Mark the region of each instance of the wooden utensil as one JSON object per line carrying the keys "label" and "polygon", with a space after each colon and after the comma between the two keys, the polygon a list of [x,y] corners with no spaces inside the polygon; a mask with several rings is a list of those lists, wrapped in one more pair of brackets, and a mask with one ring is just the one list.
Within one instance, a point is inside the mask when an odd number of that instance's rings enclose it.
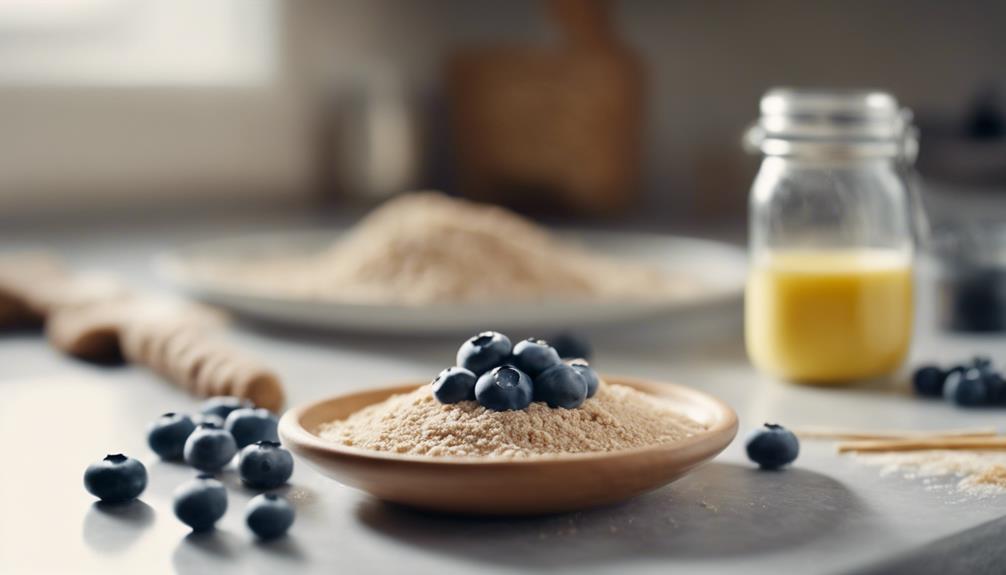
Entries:
{"label": "wooden utensil", "polygon": [[286,411],[278,427],[283,444],[325,475],[384,500],[433,511],[478,515],[530,515],[563,512],[614,503],[662,486],[682,476],[721,452],[735,437],[738,423],[734,410],[716,398],[685,386],[624,377],[605,377],[607,382],[625,385],[678,405],[681,412],[707,425],[707,430],[685,440],[614,452],[570,454],[520,459],[488,458],[458,458],[404,455],[364,450],[324,440],[317,433],[322,424],[344,417],[396,394],[409,393],[420,385],[414,383],[344,394]]}

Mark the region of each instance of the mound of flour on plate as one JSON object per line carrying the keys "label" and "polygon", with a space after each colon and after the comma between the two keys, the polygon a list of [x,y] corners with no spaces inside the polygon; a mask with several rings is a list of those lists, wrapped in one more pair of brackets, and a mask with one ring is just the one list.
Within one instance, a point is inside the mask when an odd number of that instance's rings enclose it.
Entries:
{"label": "mound of flour on plate", "polygon": [[588,252],[585,248],[559,240],[544,229],[507,210],[432,193],[414,193],[394,199],[373,211],[326,251],[307,257],[273,257],[240,262],[204,264],[196,272],[206,279],[267,292],[324,300],[388,304],[415,304],[563,299],[586,300],[648,300],[697,291],[694,284],[645,265],[614,261]]}
{"label": "mound of flour on plate", "polygon": [[597,394],[577,409],[553,409],[542,403],[533,403],[525,411],[489,411],[473,400],[441,405],[433,396],[430,386],[423,386],[411,393],[393,396],[380,403],[366,407],[345,419],[323,424],[319,434],[326,440],[363,449],[402,454],[434,456],[519,458],[543,455],[612,451],[682,440],[706,429],[703,425],[676,411],[672,404],[623,385],[602,383]]}

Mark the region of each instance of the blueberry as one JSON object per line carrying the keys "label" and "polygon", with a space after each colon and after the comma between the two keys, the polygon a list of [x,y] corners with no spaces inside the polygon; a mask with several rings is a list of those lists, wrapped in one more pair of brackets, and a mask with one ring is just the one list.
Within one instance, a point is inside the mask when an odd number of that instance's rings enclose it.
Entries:
{"label": "blueberry", "polygon": [[512,349],[511,341],[504,335],[497,332],[488,331],[479,334],[469,339],[459,348],[456,358],[456,364],[473,372],[476,376],[480,376],[507,361]]}
{"label": "blueberry", "polygon": [[562,332],[548,339],[561,358],[568,359],[580,358],[588,360],[592,357],[593,353],[592,347],[588,340],[570,332]]}
{"label": "blueberry", "polygon": [[445,404],[455,403],[465,400],[475,400],[475,395],[474,391],[477,378],[474,373],[464,368],[458,367],[451,367],[442,371],[432,382],[433,392],[438,401]]}
{"label": "blueberry", "polygon": [[264,408],[243,408],[233,411],[226,419],[224,428],[232,434],[239,448],[260,441],[270,441],[275,442],[279,441],[277,430],[278,420],[274,414]]}
{"label": "blueberry", "polygon": [[963,372],[954,372],[947,377],[944,389],[944,397],[962,407],[978,407],[990,404],[990,390],[982,371],[976,368],[970,368]]}
{"label": "blueberry", "polygon": [[550,368],[561,363],[560,357],[554,348],[545,341],[540,339],[529,338],[519,342],[513,347],[511,360],[515,366],[533,378]]}
{"label": "blueberry", "polygon": [[580,406],[587,397],[588,385],[577,369],[561,362],[539,375],[534,381],[534,400],[547,403],[549,407],[556,408],[560,407],[570,409]]}
{"label": "blueberry", "polygon": [[212,424],[203,423],[199,425],[187,439],[184,448],[184,461],[198,470],[210,472],[216,471],[224,467],[233,457],[237,451],[237,446],[234,438],[231,433]]}
{"label": "blueberry", "polygon": [[276,494],[267,493],[258,495],[250,500],[246,509],[246,523],[253,533],[261,539],[272,539],[284,535],[293,524],[295,517],[295,510],[288,500]]}
{"label": "blueberry", "polygon": [[772,470],[780,468],[793,462],[799,454],[799,442],[795,434],[779,425],[766,423],[764,427],[753,432],[748,438],[746,444],[746,451],[749,458],[763,469]]}
{"label": "blueberry", "polygon": [[983,374],[988,391],[990,405],[1001,405],[1006,404],[1006,381],[998,371],[990,371]]}
{"label": "blueberry", "polygon": [[928,397],[942,397],[944,385],[947,375],[941,368],[932,365],[928,365],[917,368],[913,374],[912,381],[914,389],[917,395]]}
{"label": "blueberry", "polygon": [[529,376],[511,365],[504,365],[482,375],[476,383],[475,394],[479,403],[487,409],[498,411],[526,409],[533,399],[533,384]]}
{"label": "blueberry", "polygon": [[165,413],[149,425],[147,440],[150,447],[158,456],[165,460],[177,460],[182,458],[185,442],[188,437],[197,426],[187,414]]}
{"label": "blueberry", "polygon": [[593,397],[596,393],[598,389],[600,381],[596,372],[591,368],[586,360],[582,359],[575,359],[568,362],[569,365],[577,371],[584,380],[587,385],[587,398]]}
{"label": "blueberry", "polygon": [[251,487],[261,489],[270,489],[284,484],[291,477],[293,469],[293,458],[290,452],[275,442],[261,441],[245,447],[240,451],[239,473],[242,481]]}
{"label": "blueberry", "polygon": [[173,498],[173,508],[176,516],[194,531],[206,531],[212,529],[217,521],[225,514],[227,507],[227,495],[225,485],[208,474],[201,474],[194,479],[180,486],[175,490]]}
{"label": "blueberry", "polygon": [[252,408],[256,406],[249,400],[233,396],[216,396],[209,398],[202,403],[200,410],[203,414],[210,415],[215,415],[224,420],[235,410],[245,408]]}
{"label": "blueberry", "polygon": [[101,461],[88,465],[84,475],[84,484],[87,491],[101,500],[110,503],[119,503],[133,500],[143,492],[147,484],[148,476],[144,465],[139,461],[121,454],[109,454]]}

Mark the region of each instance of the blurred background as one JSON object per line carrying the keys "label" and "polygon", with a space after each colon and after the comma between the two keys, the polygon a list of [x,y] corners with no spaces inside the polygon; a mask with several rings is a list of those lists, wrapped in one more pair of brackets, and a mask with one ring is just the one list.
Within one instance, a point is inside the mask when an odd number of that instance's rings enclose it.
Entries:
{"label": "blurred background", "polygon": [[931,211],[953,214],[965,196],[981,207],[1006,186],[1005,34],[1006,4],[995,1],[892,0],[887,2],[770,0],[756,3],[734,1],[444,0],[6,0],[0,4],[0,214],[7,225],[115,216],[163,218],[282,209],[339,211],[341,206],[371,204],[406,189],[431,188],[509,204],[527,212],[646,222],[653,226],[743,226],[747,193],[759,159],[744,154],[739,136],[756,117],[759,95],[776,85],[873,87],[888,90],[914,111],[923,136],[919,169],[930,189]]}

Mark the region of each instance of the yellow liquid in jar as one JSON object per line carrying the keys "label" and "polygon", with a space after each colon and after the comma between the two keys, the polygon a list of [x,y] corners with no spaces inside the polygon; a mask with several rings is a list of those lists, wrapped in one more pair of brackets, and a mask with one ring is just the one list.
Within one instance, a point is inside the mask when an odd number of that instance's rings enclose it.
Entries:
{"label": "yellow liquid in jar", "polygon": [[910,257],[900,252],[881,250],[837,251],[786,251],[775,251],[753,265],[748,281],[745,302],[745,335],[748,354],[758,368],[795,381],[821,384],[850,382],[890,374],[900,366],[909,349],[913,319],[913,277]]}

